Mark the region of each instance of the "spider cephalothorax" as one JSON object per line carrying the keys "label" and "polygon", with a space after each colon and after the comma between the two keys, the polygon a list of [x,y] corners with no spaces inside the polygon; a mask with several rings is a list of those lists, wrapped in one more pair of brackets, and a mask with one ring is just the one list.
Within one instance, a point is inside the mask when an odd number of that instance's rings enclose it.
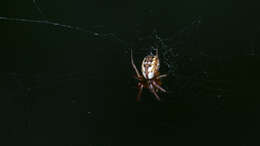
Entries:
{"label": "spider cephalothorax", "polygon": [[136,73],[138,81],[139,81],[138,85],[139,91],[137,97],[138,102],[140,99],[143,88],[148,88],[155,96],[157,100],[160,100],[160,98],[157,94],[158,90],[160,90],[164,92],[166,92],[166,90],[161,87],[161,83],[160,79],[167,76],[166,74],[160,75],[159,71],[160,63],[158,55],[158,48],[156,51],[156,55],[149,55],[145,57],[143,59],[141,67],[142,74],[141,76],[133,60],[132,49],[131,52],[131,62],[134,69]]}

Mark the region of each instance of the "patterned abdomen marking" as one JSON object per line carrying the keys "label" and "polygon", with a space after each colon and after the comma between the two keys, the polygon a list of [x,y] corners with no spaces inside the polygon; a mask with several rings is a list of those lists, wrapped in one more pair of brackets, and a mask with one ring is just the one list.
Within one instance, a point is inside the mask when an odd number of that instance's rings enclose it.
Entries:
{"label": "patterned abdomen marking", "polygon": [[153,79],[155,75],[157,75],[159,72],[160,63],[159,62],[159,58],[157,56],[151,55],[146,56],[143,60],[142,65],[141,71],[142,69],[142,73],[145,79]]}

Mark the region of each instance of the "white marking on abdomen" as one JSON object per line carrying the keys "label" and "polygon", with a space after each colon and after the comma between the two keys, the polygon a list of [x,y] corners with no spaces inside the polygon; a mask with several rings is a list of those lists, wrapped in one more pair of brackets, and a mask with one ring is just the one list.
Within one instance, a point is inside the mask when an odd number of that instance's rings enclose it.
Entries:
{"label": "white marking on abdomen", "polygon": [[148,72],[148,79],[152,79],[154,76],[154,72]]}

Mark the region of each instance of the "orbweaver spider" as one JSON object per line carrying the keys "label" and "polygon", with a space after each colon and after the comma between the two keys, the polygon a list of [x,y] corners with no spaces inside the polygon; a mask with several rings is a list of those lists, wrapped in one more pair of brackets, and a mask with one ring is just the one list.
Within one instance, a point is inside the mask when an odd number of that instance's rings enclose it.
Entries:
{"label": "orbweaver spider", "polygon": [[131,50],[131,62],[134,69],[136,73],[137,79],[139,81],[138,84],[139,91],[137,95],[137,101],[140,101],[140,99],[142,92],[143,88],[148,88],[155,96],[158,101],[160,101],[160,97],[157,94],[158,90],[162,90],[160,91],[165,92],[167,91],[161,87],[161,83],[160,79],[167,76],[167,74],[164,74],[160,75],[159,71],[160,63],[158,55],[158,49],[156,49],[156,55],[150,54],[152,55],[147,55],[143,60],[141,66],[142,75],[141,76],[134,62],[133,57],[132,48]]}

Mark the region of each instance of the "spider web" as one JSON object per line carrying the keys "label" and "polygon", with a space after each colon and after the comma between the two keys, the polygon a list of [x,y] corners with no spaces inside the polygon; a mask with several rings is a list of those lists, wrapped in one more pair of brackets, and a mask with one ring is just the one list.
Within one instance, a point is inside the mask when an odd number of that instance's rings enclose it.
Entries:
{"label": "spider web", "polygon": [[32,1],[38,13],[40,14],[41,18],[42,19],[34,19],[18,18],[4,17],[0,16],[0,20],[5,21],[7,21],[19,23],[32,23],[49,25],[66,29],[71,30],[82,32],[83,32],[90,36],[91,37],[99,38],[104,39],[114,39],[119,42],[125,45],[128,44],[128,43],[121,39],[114,33],[100,33],[96,31],[91,31],[93,30],[86,29],[82,27],[74,26],[68,24],[64,24],[57,22],[53,21],[49,21],[47,17],[43,12],[36,0],[34,0]]}
{"label": "spider web", "polygon": [[[210,86],[207,85],[216,83],[216,81],[211,80],[208,74],[207,69],[207,60],[209,57],[198,50],[198,37],[199,29],[201,22],[201,18],[199,17],[194,18],[189,24],[181,28],[172,34],[162,35],[160,30],[153,25],[149,26],[149,29],[143,32],[142,27],[146,27],[147,23],[139,26],[141,29],[138,33],[137,40],[130,42],[126,41],[114,33],[104,33],[96,31],[92,31],[81,27],[64,24],[53,21],[49,21],[47,17],[43,12],[36,0],[33,0],[36,9],[42,18],[40,19],[11,18],[9,17],[0,17],[0,20],[21,23],[35,23],[49,25],[53,26],[86,33],[88,36],[101,39],[108,40],[113,40],[118,42],[124,47],[127,58],[130,56],[129,53],[130,48],[134,48],[134,52],[139,59],[139,60],[149,53],[154,53],[157,48],[159,49],[159,56],[162,62],[161,69],[161,73],[167,73],[169,76],[166,86],[166,88],[171,94],[182,96],[181,94],[186,93],[185,91],[190,90],[200,90],[205,87],[210,88],[208,92],[212,93],[213,90],[216,97],[222,100],[223,95],[225,91],[216,85]],[[186,55],[187,49],[195,50],[196,54],[190,55]],[[69,78],[66,73],[64,76],[68,77],[68,79],[72,77],[70,74]],[[147,22],[152,24],[152,20]],[[197,92],[193,94],[198,94]]]}

